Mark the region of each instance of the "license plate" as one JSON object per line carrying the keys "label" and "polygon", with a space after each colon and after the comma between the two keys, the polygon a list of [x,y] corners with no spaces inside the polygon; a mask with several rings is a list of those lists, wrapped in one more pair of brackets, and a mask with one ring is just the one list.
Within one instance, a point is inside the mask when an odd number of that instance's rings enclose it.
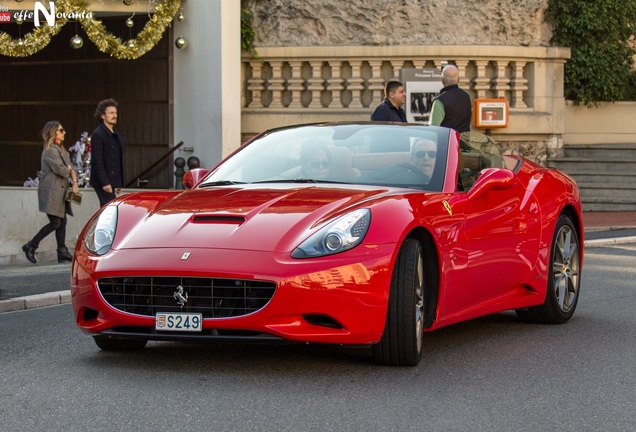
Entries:
{"label": "license plate", "polygon": [[170,331],[183,331],[198,332],[202,330],[202,315],[199,313],[156,313],[155,330]]}

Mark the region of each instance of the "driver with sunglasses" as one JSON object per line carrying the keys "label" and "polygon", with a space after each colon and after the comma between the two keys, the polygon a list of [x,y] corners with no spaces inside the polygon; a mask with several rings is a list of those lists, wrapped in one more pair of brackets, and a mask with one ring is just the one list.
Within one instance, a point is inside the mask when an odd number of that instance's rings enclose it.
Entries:
{"label": "driver with sunglasses", "polygon": [[421,138],[412,144],[411,151],[411,163],[430,178],[432,175],[434,170],[437,153],[437,146],[435,142],[429,139]]}

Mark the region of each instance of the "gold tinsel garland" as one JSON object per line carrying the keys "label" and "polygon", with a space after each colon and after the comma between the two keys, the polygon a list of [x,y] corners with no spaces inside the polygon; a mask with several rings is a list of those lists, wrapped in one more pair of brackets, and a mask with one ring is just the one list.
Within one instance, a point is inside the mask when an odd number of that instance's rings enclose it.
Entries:
{"label": "gold tinsel garland", "polygon": [[[19,39],[15,39],[6,33],[0,31],[0,55],[15,57],[26,57],[34,54],[38,52],[48,45],[52,37],[58,34],[67,21],[64,21],[53,26],[43,25],[34,28],[32,32],[25,35]],[[59,1],[57,7],[60,9],[55,11],[63,14],[71,11],[67,2]]]}
{"label": "gold tinsel garland", "polygon": [[[84,29],[88,37],[97,47],[100,51],[118,59],[136,59],[152,49],[160,40],[165,30],[170,24],[180,6],[181,0],[165,0],[157,6],[154,13],[137,37],[126,42],[107,31],[102,22],[93,18],[87,0],[57,0],[56,5],[56,13],[71,14],[75,12],[86,12],[78,20]],[[25,57],[35,54],[47,46],[53,36],[57,35],[67,21],[63,20],[51,27],[44,25],[35,28],[32,32],[25,35],[22,39],[22,43],[5,33],[0,31],[0,55],[15,57]]]}

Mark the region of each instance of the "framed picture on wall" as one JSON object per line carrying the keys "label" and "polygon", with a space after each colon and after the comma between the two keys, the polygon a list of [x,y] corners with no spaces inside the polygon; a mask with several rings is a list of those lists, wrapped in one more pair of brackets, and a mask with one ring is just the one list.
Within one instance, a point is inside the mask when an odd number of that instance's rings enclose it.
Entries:
{"label": "framed picture on wall", "polygon": [[509,108],[508,101],[503,98],[498,99],[475,99],[473,103],[473,125],[477,128],[481,128],[486,129],[507,127],[509,119]]}
{"label": "framed picture on wall", "polygon": [[403,68],[400,72],[400,78],[405,87],[406,96],[405,107],[407,122],[428,124],[433,99],[438,96],[440,91],[443,86],[441,82],[441,74],[439,70],[434,68],[417,69],[413,68]]}

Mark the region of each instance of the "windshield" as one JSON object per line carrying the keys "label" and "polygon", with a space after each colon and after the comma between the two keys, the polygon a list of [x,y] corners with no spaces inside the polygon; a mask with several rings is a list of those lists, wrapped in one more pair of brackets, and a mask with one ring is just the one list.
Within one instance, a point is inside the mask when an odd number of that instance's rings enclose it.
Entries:
{"label": "windshield", "polygon": [[401,187],[433,191],[441,191],[445,173],[449,135],[449,130],[445,128],[423,126],[376,123],[366,123],[356,124],[335,124],[305,125],[279,129],[268,132],[246,145],[212,172],[199,187],[205,187],[252,183],[277,183],[281,182],[362,184]]}

